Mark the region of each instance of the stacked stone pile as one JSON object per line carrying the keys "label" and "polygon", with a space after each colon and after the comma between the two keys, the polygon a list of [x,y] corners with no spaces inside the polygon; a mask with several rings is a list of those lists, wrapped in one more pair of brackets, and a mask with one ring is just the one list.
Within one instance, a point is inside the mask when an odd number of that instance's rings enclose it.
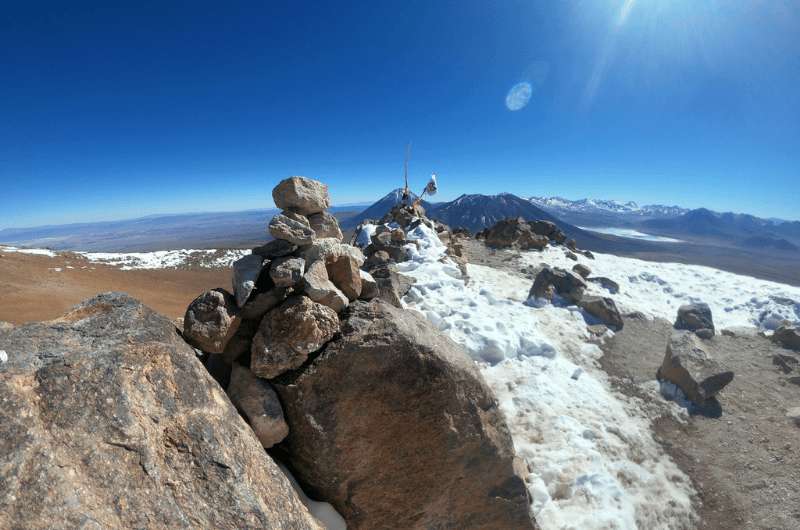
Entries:
{"label": "stacked stone pile", "polygon": [[233,294],[219,288],[205,292],[189,305],[183,323],[183,333],[186,340],[209,356],[207,367],[220,382],[226,383],[230,398],[251,424],[264,447],[270,447],[284,438],[288,431],[277,396],[267,381],[302,366],[311,354],[319,350],[340,331],[339,314],[354,300],[374,298],[378,293],[378,285],[369,273],[361,269],[365,259],[360,249],[342,242],[342,233],[335,217],[326,211],[330,204],[328,187],[321,182],[303,177],[291,177],[280,182],[273,190],[274,202],[282,211],[269,222],[268,231],[275,238],[233,264]]}

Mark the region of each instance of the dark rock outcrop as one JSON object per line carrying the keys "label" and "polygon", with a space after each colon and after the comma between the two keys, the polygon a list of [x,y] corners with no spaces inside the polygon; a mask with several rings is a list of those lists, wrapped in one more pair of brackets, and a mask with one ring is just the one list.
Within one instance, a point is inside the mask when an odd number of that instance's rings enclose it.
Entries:
{"label": "dark rock outcrop", "polygon": [[771,338],[775,342],[788,349],[800,351],[800,329],[792,325],[784,324],[776,329]]}
{"label": "dark rock outcrop", "polygon": [[683,305],[679,308],[676,320],[674,324],[674,329],[692,331],[701,336],[714,335],[715,330],[710,307],[705,303],[694,303]]}
{"label": "dark rock outcrop", "polygon": [[0,367],[0,528],[238,528],[319,529],[282,472],[263,450],[254,434],[169,321],[125,294],[109,293],[90,299],[55,321],[25,325],[0,331],[0,344],[9,357]]}
{"label": "dark rock outcrop", "polygon": [[296,476],[307,490],[332,503],[345,518],[350,529],[402,528],[407,529],[518,529],[535,528],[529,513],[529,500],[524,481],[520,478],[509,432],[494,397],[472,361],[457,345],[436,330],[429,322],[411,312],[401,311],[377,299],[370,303],[357,301],[348,308],[340,337],[327,344],[324,350],[299,372],[291,372],[273,381],[283,404],[291,434],[279,447],[285,451]]}
{"label": "dark rock outcrop", "polygon": [[580,301],[586,288],[586,284],[582,277],[572,272],[557,268],[553,268],[546,266],[537,274],[528,296],[537,299],[541,299],[552,300],[554,295],[558,295],[564,298],[571,303],[576,303]]}
{"label": "dark rock outcrop", "polygon": [[606,297],[584,295],[576,304],[589,314],[599,320],[604,324],[616,330],[623,329],[623,320],[617,307],[613,299]]}

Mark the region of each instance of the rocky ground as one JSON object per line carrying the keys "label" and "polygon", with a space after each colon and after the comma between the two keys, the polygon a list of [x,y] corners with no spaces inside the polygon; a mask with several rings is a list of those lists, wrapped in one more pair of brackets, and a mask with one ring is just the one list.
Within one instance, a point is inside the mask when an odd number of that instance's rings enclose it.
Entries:
{"label": "rocky ground", "polygon": [[[713,358],[735,373],[735,377],[719,396],[718,407],[709,407],[704,414],[689,414],[683,407],[676,416],[676,406],[653,391],[656,372],[664,357],[665,347],[672,331],[672,323],[661,319],[650,320],[636,315],[625,315],[623,329],[599,344],[605,353],[600,362],[618,390],[645,400],[653,412],[655,436],[684,472],[690,476],[700,498],[697,509],[701,519],[700,528],[713,529],[742,528],[773,529],[800,528],[800,425],[786,415],[789,408],[800,406],[800,372],[792,359],[800,359],[800,355],[780,347],[753,329],[741,329],[717,335],[704,343]],[[469,262],[500,269],[533,279],[538,271],[524,266],[516,249],[489,249],[481,241],[467,240],[465,246]]]}
{"label": "rocky ground", "polygon": [[124,270],[117,267],[93,263],[78,255],[70,254],[53,257],[15,253],[0,253],[0,296],[5,301],[0,306],[0,320],[19,324],[56,318],[78,303],[100,292],[113,291],[126,292],[161,313],[173,319],[182,317],[189,302],[204,290],[220,285],[230,285],[230,268],[214,269],[190,266],[180,269]]}

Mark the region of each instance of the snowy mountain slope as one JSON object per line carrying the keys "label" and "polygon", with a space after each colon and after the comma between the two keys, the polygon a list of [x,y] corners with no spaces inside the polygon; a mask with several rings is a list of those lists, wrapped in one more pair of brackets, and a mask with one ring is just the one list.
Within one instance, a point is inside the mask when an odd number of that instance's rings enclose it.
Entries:
{"label": "snowy mountain slope", "polygon": [[557,211],[588,212],[608,212],[620,214],[628,214],[641,217],[672,217],[684,214],[690,210],[676,206],[668,206],[655,204],[639,206],[635,201],[622,202],[614,200],[593,199],[589,198],[575,200],[571,200],[560,197],[541,197],[533,196],[528,199],[534,204],[540,207]]}
{"label": "snowy mountain slope", "polygon": [[407,235],[419,244],[408,246],[411,260],[399,265],[400,270],[418,280],[404,300],[408,307],[416,309],[467,350],[479,364],[486,380],[494,390],[508,421],[518,454],[528,462],[531,472],[527,479],[537,521],[543,529],[567,528],[672,529],[693,528],[697,519],[692,507],[694,493],[689,480],[654,441],[650,429],[650,420],[640,402],[616,392],[598,365],[601,349],[588,341],[589,335],[582,313],[575,308],[549,306],[537,308],[524,304],[531,280],[486,267],[469,266],[470,282],[465,284],[456,265],[444,256],[444,247],[434,233],[422,225]]}

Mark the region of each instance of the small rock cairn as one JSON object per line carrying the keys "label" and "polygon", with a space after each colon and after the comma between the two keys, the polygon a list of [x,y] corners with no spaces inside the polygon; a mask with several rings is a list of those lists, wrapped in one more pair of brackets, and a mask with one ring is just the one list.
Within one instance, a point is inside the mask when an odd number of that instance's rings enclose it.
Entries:
{"label": "small rock cairn", "polygon": [[263,446],[267,448],[281,441],[289,433],[280,403],[268,380],[301,367],[313,352],[317,352],[340,331],[339,315],[353,300],[375,298],[379,293],[378,285],[369,273],[360,269],[366,259],[359,248],[342,242],[343,237],[336,218],[326,211],[330,204],[328,186],[316,180],[295,176],[281,181],[272,191],[274,202],[282,211],[269,222],[268,231],[275,238],[233,264],[233,294],[220,288],[205,292],[190,304],[184,317],[183,336],[192,345],[203,352],[204,361],[209,371],[227,391],[232,401],[251,425]]}

